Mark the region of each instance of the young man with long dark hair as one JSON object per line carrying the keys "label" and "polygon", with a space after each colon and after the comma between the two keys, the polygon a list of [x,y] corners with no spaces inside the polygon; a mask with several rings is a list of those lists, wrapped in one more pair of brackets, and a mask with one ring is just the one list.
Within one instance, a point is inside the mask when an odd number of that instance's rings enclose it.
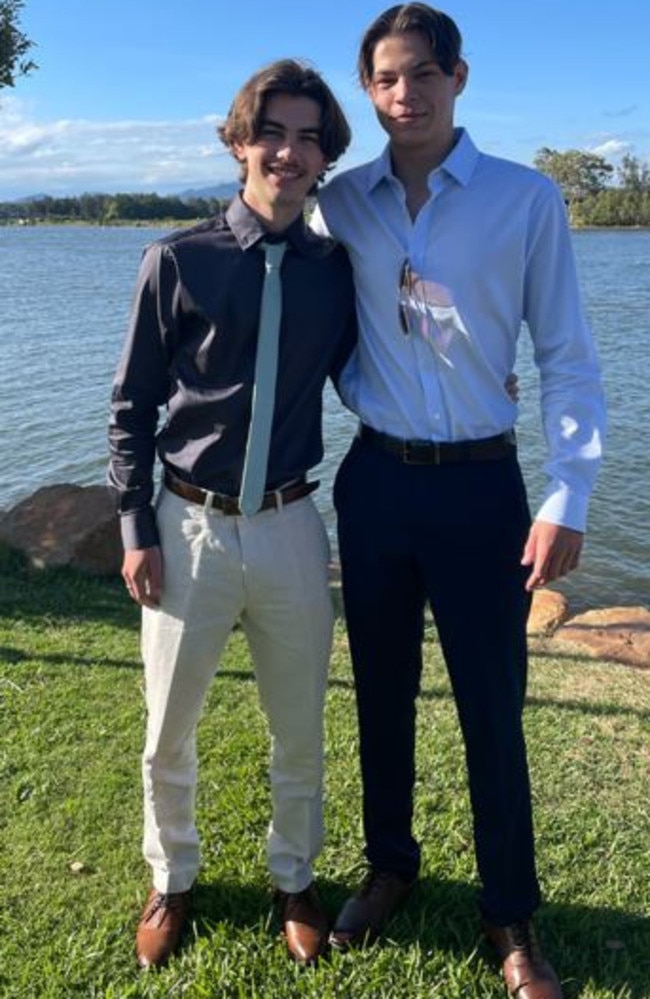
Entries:
{"label": "young man with long dark hair", "polygon": [[[465,130],[454,125],[455,105],[469,78],[458,28],[448,15],[419,2],[386,9],[367,29],[359,51],[359,77],[389,142],[379,159],[336,176],[320,193],[315,227],[345,244],[353,264],[359,316],[359,348],[341,381],[342,396],[360,419],[360,429],[334,483],[343,589],[357,693],[368,878],[338,916],[331,941],[340,950],[377,935],[417,881],[421,851],[412,831],[416,700],[420,684],[424,605],[431,607],[449,673],[465,744],[485,932],[501,957],[509,988],[520,999],[557,999],[562,993],[555,973],[539,952],[531,920],[540,900],[535,862],[529,779],[522,722],[527,670],[526,623],[532,591],[574,569],[579,561],[590,493],[601,456],[605,409],[593,342],[581,306],[564,204],[555,184],[534,170],[481,153]],[[549,450],[547,491],[532,525],[514,437],[516,406],[504,385],[513,367],[522,323],[529,329],[540,374],[542,417]]]}

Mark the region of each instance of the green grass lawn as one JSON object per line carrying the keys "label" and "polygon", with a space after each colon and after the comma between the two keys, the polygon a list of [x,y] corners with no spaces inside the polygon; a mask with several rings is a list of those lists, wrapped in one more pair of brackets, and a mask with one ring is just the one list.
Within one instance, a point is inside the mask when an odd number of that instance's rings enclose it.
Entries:
{"label": "green grass lawn", "polygon": [[[314,969],[300,970],[287,961],[273,915],[264,856],[264,837],[269,815],[266,735],[247,649],[239,633],[233,635],[201,723],[198,814],[204,861],[195,897],[194,919],[182,951],[163,971],[138,973],[133,956],[133,932],[150,883],[140,854],[141,818],[139,758],[144,728],[141,673],[138,660],[138,613],[119,585],[66,572],[31,573],[4,552],[0,568],[0,997],[33,999],[159,997],[205,997],[349,999],[489,999],[506,995],[493,959],[481,941],[475,907],[475,871],[462,749],[448,683],[433,632],[428,639],[419,717],[416,830],[423,844],[423,880],[407,909],[392,924],[386,940],[364,952],[332,956]],[[537,924],[570,999],[650,999],[650,675],[610,664],[552,655],[540,648],[532,658],[527,729],[536,812],[539,870],[547,899]],[[328,700],[327,842],[317,868],[321,894],[332,915],[362,874],[359,781],[353,692],[344,629],[338,625]]]}

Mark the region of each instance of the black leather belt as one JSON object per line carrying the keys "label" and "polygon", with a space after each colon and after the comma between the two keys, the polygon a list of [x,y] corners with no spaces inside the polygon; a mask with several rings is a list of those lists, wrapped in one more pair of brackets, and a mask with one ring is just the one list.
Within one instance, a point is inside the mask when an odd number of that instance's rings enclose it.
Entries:
{"label": "black leather belt", "polygon": [[[193,503],[199,504],[204,506],[209,498],[211,507],[220,511],[226,515],[241,515],[238,497],[217,493],[212,493],[185,482],[179,479],[166,469],[163,478],[164,485],[171,492]],[[319,487],[319,481],[308,482],[303,478],[283,488],[265,493],[259,510],[280,509],[285,505],[307,496]]]}
{"label": "black leather belt", "polygon": [[359,431],[359,436],[361,440],[391,453],[407,464],[430,464],[434,465],[473,461],[497,460],[512,454],[516,447],[514,430],[487,438],[455,442],[434,442],[423,440],[405,440],[377,431],[370,427],[362,424]]}

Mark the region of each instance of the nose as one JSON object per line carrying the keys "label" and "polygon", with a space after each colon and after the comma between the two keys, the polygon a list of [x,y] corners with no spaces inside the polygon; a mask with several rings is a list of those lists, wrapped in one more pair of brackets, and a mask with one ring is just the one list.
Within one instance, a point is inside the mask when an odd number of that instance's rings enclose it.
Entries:
{"label": "nose", "polygon": [[405,75],[403,76],[399,76],[395,85],[395,95],[398,102],[407,104],[411,103],[414,98],[414,87]]}
{"label": "nose", "polygon": [[298,143],[296,138],[288,135],[283,137],[283,138],[277,149],[276,154],[279,158],[290,161],[297,155]]}

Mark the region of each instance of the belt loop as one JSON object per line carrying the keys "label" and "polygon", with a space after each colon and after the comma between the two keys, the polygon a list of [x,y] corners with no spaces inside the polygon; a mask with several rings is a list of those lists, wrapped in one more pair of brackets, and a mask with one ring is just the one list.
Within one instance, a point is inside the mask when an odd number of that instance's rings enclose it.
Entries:
{"label": "belt loop", "polygon": [[274,494],[276,502],[276,508],[277,512],[282,512],[284,505],[283,497],[281,490],[275,490]]}

